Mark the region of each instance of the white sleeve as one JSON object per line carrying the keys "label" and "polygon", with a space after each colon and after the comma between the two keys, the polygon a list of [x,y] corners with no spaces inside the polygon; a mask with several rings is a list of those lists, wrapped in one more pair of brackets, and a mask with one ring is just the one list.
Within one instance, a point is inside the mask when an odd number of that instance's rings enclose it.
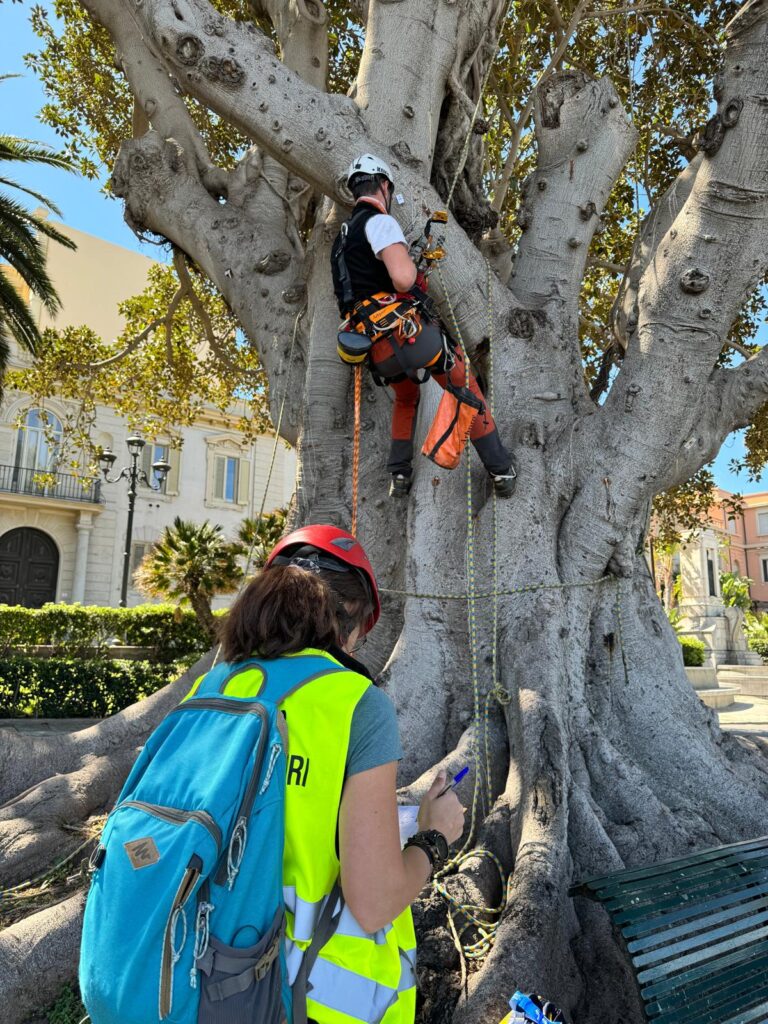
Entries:
{"label": "white sleeve", "polygon": [[377,214],[369,219],[365,226],[366,236],[376,257],[380,258],[381,251],[389,245],[400,242],[407,246],[406,239],[400,226],[394,218],[387,214]]}

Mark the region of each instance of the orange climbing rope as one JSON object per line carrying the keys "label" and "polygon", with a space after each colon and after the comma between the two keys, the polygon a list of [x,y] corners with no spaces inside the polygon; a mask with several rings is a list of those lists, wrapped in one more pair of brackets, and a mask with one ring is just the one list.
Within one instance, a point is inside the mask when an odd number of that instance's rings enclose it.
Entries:
{"label": "orange climbing rope", "polygon": [[352,502],[351,533],[356,536],[357,527],[358,486],[359,474],[361,402],[363,365],[359,364],[355,366],[354,391],[354,427],[352,473]]}

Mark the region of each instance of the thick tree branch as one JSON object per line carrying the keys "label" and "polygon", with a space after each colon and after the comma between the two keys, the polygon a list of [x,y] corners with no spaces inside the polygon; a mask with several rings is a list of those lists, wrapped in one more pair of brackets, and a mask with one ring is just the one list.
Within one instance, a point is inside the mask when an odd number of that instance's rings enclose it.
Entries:
{"label": "thick tree branch", "polygon": [[[601,571],[611,562],[617,571],[628,571],[626,525],[680,460],[680,447],[695,437],[714,366],[740,307],[766,271],[768,244],[768,165],[764,159],[768,140],[768,10],[763,3],[746,5],[727,29],[728,44],[718,113],[705,134],[702,159],[682,208],[656,244],[639,281],[637,338],[628,348],[621,370],[601,411],[573,429],[580,434],[578,443],[599,454],[577,485],[580,491],[568,512],[561,533],[561,563],[574,573]],[[600,531],[595,530],[595,508],[603,508]]]}
{"label": "thick tree branch", "polygon": [[703,154],[699,154],[678,176],[674,182],[644,220],[639,235],[634,244],[630,262],[618,291],[612,311],[612,324],[614,333],[620,345],[625,350],[636,331],[638,322],[638,291],[640,282],[656,251],[660,240],[664,238],[690,195],[698,172],[704,159]]}
{"label": "thick tree branch", "polygon": [[554,0],[548,3],[554,20],[556,45],[544,69],[531,92],[513,130],[512,144],[494,193],[493,210],[500,212],[506,198],[510,184],[521,136],[533,111],[539,89],[548,78],[557,71],[574,34],[589,7],[591,0],[579,0],[566,27],[559,6]]}
{"label": "thick tree branch", "polygon": [[355,97],[376,137],[393,149],[404,162],[417,166],[428,178],[439,124],[434,112],[440,109],[446,90],[446,83],[458,51],[463,54],[466,20],[463,3],[446,4],[438,0],[402,0],[395,4],[373,4],[370,9],[356,88]]}
{"label": "thick tree branch", "polygon": [[[365,135],[356,105],[345,97],[328,95],[309,84],[276,57],[273,44],[251,22],[236,22],[218,13],[206,0],[177,0],[172,6],[161,0],[150,0],[134,9],[145,34],[158,49],[170,70],[189,93],[220,115],[285,166],[322,192],[335,182],[345,158],[338,159],[337,148],[349,152]],[[97,8],[111,0],[88,0]]]}
{"label": "thick tree branch", "polygon": [[720,369],[715,372],[712,383],[713,400],[717,403],[725,429],[723,437],[733,430],[748,426],[761,406],[768,401],[768,346],[764,346],[757,354],[752,355],[737,367]]}
{"label": "thick tree branch", "polygon": [[127,14],[126,7],[117,0],[83,0],[83,5],[95,20],[107,30],[115,44],[119,60],[139,109],[134,111],[134,136],[140,137],[147,122],[165,138],[174,138],[195,159],[197,167],[203,177],[217,178],[217,170],[181,96],[161,59],[142,33],[137,22]]}
{"label": "thick tree branch", "polygon": [[[163,142],[157,133],[151,132],[141,139],[124,143],[113,176],[114,192],[126,201],[126,211],[132,223],[171,239],[188,254],[218,287],[259,352],[260,358],[272,384],[272,406],[279,392],[278,379],[287,372],[286,358],[292,337],[294,322],[305,301],[303,254],[286,236],[283,202],[273,203],[273,194],[264,182],[251,180],[242,195],[242,205],[220,203],[207,193],[186,153],[172,140]],[[283,422],[287,440],[294,440],[301,390],[301,375],[293,375],[298,408]],[[293,358],[301,361],[301,336]],[[254,274],[259,284],[255,289],[252,285]]]}
{"label": "thick tree branch", "polygon": [[525,305],[540,306],[552,298],[564,302],[569,319],[575,312],[592,236],[599,225],[601,211],[636,141],[636,132],[625,116],[610,80],[594,81],[579,71],[551,75],[537,90],[535,118],[539,153],[537,169],[525,183],[518,221],[523,230],[510,287]]}
{"label": "thick tree branch", "polygon": [[279,39],[283,63],[301,76],[303,80],[320,90],[325,91],[328,65],[328,46],[327,15],[322,0],[251,0],[255,13],[270,18]]}

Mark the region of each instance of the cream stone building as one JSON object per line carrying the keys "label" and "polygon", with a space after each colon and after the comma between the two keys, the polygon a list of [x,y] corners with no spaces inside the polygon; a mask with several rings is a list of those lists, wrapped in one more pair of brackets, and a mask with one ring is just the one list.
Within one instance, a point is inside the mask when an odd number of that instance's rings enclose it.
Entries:
{"label": "cream stone building", "polygon": [[[46,400],[44,415],[26,394],[7,390],[0,406],[0,603],[39,606],[48,600],[117,606],[119,600],[128,511],[128,486],[125,480],[85,488],[76,476],[58,470],[55,437],[74,406],[66,401]],[[274,444],[273,435],[260,436],[254,445],[242,445],[234,407],[231,418],[211,409],[193,426],[182,430],[183,445],[180,451],[169,448],[167,437],[147,438],[141,462],[152,479],[151,463],[164,457],[172,468],[158,493],[139,483],[131,547],[131,573],[174,517],[219,523],[232,538],[242,518],[259,514]],[[86,324],[104,339],[115,339],[124,327],[116,309],[121,301],[143,290],[151,259],[63,225],[56,225],[79,246],[75,252],[48,242],[48,269],[63,304],[54,322],[33,298],[31,306],[41,328]],[[109,408],[99,407],[94,435],[97,442],[118,455],[111,476],[131,462],[125,440],[130,435],[125,421]],[[266,511],[288,504],[294,488],[295,455],[280,441],[265,503]],[[28,356],[17,349],[12,354],[11,367],[28,365]],[[129,588],[128,605],[146,600]]]}

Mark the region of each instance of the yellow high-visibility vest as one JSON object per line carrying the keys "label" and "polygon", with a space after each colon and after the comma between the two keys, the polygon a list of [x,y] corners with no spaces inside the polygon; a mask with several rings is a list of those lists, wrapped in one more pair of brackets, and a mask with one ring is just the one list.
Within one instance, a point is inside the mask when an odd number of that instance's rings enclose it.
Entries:
{"label": "yellow high-visibility vest", "polygon": [[[363,676],[345,668],[327,652],[309,648],[292,657],[310,656],[327,658],[329,674],[289,695],[281,705],[287,717],[289,741],[286,795],[286,837],[283,870],[284,897],[287,911],[286,960],[289,982],[294,982],[324,906],[339,877],[340,865],[337,849],[337,825],[353,712],[370,682]],[[413,1024],[415,1013],[415,936],[410,908],[406,908],[393,923],[373,934],[365,933],[345,905],[333,936],[322,948],[310,974],[306,1014],[318,1024]]]}

